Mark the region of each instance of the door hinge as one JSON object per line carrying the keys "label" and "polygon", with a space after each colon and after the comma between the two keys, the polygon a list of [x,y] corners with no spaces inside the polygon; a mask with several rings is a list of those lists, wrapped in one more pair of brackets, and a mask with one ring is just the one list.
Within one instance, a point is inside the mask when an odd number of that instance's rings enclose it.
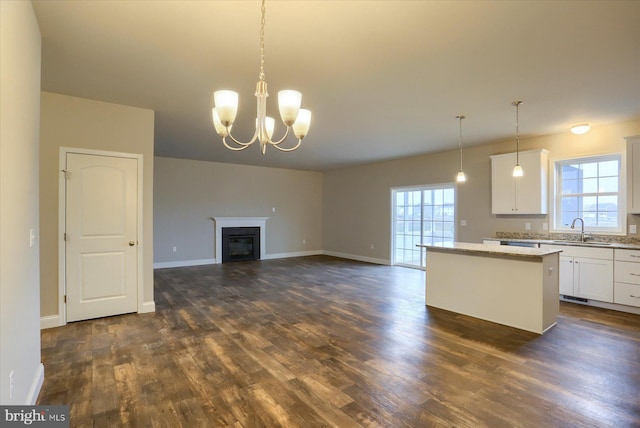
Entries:
{"label": "door hinge", "polygon": [[63,240],[66,241],[67,241],[67,235],[66,231],[63,235]]}
{"label": "door hinge", "polygon": [[64,303],[67,303],[67,297],[68,296],[64,295]]}

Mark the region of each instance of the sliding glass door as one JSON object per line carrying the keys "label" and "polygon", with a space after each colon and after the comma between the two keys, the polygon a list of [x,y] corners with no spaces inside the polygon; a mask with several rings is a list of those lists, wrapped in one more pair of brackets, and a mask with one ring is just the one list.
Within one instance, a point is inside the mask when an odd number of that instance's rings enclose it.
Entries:
{"label": "sliding glass door", "polygon": [[455,187],[451,184],[441,185],[392,189],[393,211],[393,229],[392,233],[393,247],[393,264],[415,267],[426,267],[424,249],[415,246],[419,244],[441,245],[455,241]]}

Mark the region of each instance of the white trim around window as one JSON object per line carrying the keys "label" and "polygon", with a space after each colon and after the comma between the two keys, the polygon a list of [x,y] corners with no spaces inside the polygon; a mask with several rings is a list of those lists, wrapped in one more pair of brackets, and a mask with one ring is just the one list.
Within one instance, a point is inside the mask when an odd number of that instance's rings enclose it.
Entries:
{"label": "white trim around window", "polygon": [[[568,218],[580,217],[585,219],[585,232],[612,235],[625,235],[627,219],[626,206],[626,159],[624,153],[606,154],[573,158],[552,160],[552,179],[550,185],[550,212],[551,232],[560,233],[574,233],[576,229],[571,229]],[[601,174],[599,170],[590,180],[597,182],[597,189],[587,189],[585,182],[588,178],[576,177],[579,188],[567,191],[567,182],[563,193],[562,185],[562,166],[575,165],[586,166],[600,162],[614,161],[618,162],[617,178],[618,186],[617,192],[600,185],[600,181],[605,174]],[[606,216],[606,211],[599,206],[588,211],[581,205],[575,208],[575,214],[563,215],[562,206],[563,199],[567,199],[576,198],[582,201],[586,199],[596,200],[617,198],[617,209],[615,219],[609,215],[603,222],[601,218],[594,218],[594,216]]]}

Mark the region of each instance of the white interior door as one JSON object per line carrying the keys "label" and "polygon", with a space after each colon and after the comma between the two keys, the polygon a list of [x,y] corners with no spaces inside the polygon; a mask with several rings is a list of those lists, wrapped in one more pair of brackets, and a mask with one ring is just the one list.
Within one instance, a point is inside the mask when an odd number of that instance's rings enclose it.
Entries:
{"label": "white interior door", "polygon": [[137,270],[138,244],[137,239],[138,159],[86,154],[66,153],[66,226],[65,230],[67,321],[75,321],[133,312],[137,312]]}

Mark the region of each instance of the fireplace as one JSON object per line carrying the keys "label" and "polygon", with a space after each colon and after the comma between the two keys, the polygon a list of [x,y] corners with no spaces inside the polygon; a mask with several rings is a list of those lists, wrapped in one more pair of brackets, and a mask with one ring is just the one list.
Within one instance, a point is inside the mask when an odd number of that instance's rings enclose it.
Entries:
{"label": "fireplace", "polygon": [[[215,252],[215,263],[223,263],[223,229],[240,229],[244,231],[248,228],[252,228],[258,230],[257,239],[254,237],[253,243],[254,251],[257,251],[251,259],[263,259],[267,256],[266,251],[266,222],[269,217],[213,217],[215,224],[215,234],[214,238]],[[233,242],[239,246],[248,244],[247,239],[243,239],[238,242]],[[246,253],[246,250],[241,251]]]}
{"label": "fireplace", "polygon": [[226,227],[222,229],[222,263],[239,261],[256,260],[260,259],[260,227]]}

